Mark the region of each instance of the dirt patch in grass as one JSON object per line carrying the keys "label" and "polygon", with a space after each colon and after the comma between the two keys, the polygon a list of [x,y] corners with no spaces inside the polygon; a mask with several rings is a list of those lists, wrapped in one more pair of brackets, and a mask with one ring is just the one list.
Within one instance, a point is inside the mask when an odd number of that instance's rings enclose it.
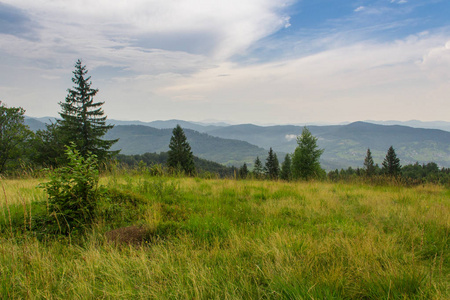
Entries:
{"label": "dirt patch in grass", "polygon": [[124,227],[112,230],[105,233],[107,240],[119,244],[128,244],[139,245],[143,243],[146,238],[148,238],[148,231],[145,227],[141,226],[130,226],[128,227]]}

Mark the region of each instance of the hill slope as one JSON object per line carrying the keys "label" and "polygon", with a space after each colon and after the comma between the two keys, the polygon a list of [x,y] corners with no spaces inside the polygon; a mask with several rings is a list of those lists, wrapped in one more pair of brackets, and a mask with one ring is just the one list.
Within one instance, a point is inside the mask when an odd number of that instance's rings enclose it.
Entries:
{"label": "hill slope", "polygon": [[[422,163],[433,161],[441,166],[450,167],[450,132],[433,129],[422,129],[396,125],[391,126],[379,125],[362,122],[356,122],[346,125],[320,126],[307,126],[312,134],[317,137],[319,146],[325,150],[322,159],[323,166],[330,169],[362,166],[367,148],[371,149],[375,162],[381,164],[389,147],[393,145],[402,164],[408,164],[418,161]],[[297,145],[295,136],[301,134],[303,127],[290,125],[284,126],[271,126],[265,127],[247,124],[220,128],[207,132],[212,136],[242,140],[267,149],[271,147],[278,152],[292,153]]]}
{"label": "hill slope", "polygon": [[[252,162],[257,155],[264,157],[267,155],[267,151],[261,148],[243,141],[214,137],[207,134],[188,129],[184,129],[185,134],[194,154],[198,157],[228,165],[234,165],[238,166],[246,162]],[[165,152],[169,150],[168,146],[172,135],[172,129],[158,129],[146,126],[138,125],[127,125],[129,126],[118,125],[108,132],[105,139],[114,139],[119,138],[119,142],[114,145],[112,149],[117,150],[122,149],[121,154],[142,154],[148,152]]]}

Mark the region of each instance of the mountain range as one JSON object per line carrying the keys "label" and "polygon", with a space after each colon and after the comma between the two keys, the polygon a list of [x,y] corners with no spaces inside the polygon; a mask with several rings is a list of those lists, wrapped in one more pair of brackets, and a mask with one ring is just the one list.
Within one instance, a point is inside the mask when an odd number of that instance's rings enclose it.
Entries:
{"label": "mountain range", "polygon": [[[109,131],[105,138],[110,139],[119,138],[119,142],[114,145],[114,149],[121,149],[121,154],[141,154],[147,152],[160,152],[167,151],[173,128],[179,123],[183,128],[195,156],[228,165],[240,166],[245,162],[251,166],[257,155],[264,161],[271,146],[281,162],[284,158],[285,153],[293,153],[297,145],[296,138],[303,131],[303,126],[293,125],[261,126],[250,124],[233,125],[196,123],[178,120],[146,122],[109,120],[115,127]],[[381,164],[389,147],[393,146],[403,165],[417,162],[422,163],[435,162],[442,167],[450,167],[450,132],[437,129],[416,128],[400,125],[383,125],[366,122],[356,122],[344,125],[308,126],[312,134],[318,138],[318,145],[325,150],[321,160],[322,166],[328,170],[362,166],[367,149],[370,147],[375,163]],[[26,123],[33,130],[45,128],[44,122],[48,122],[51,118],[35,119],[26,117]],[[445,127],[446,123],[441,121],[441,126]]]}

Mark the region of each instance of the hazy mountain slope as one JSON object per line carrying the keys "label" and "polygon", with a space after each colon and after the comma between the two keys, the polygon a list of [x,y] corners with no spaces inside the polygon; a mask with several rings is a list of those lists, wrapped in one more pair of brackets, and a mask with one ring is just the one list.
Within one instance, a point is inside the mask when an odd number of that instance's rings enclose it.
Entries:
{"label": "hazy mountain slope", "polygon": [[221,126],[210,125],[199,123],[190,122],[181,120],[177,120],[173,120],[161,121],[161,120],[149,122],[133,121],[129,121],[109,120],[110,123],[116,125],[142,125],[151,127],[159,129],[172,129],[179,125],[184,129],[191,129],[200,132],[206,132],[220,127]]}
{"label": "hazy mountain slope", "polygon": [[[191,129],[200,132],[207,132],[227,125],[223,124],[215,123],[214,125],[205,123],[197,122],[192,122],[180,120],[175,120],[177,119],[163,121],[159,120],[150,122],[145,122],[136,120],[128,121],[118,120],[112,119],[108,119],[107,122],[108,124],[119,125],[141,125],[155,128],[160,129],[171,129],[175,128],[178,124],[184,129]],[[41,129],[45,129],[45,124],[49,124],[56,121],[56,118],[52,117],[44,117],[38,118],[26,117],[26,124],[34,131]]]}
{"label": "hazy mountain slope", "polygon": [[[188,129],[184,129],[185,134],[194,154],[198,157],[228,165],[233,164],[238,166],[246,162],[252,162],[257,155],[264,156],[268,153],[266,150],[250,144],[247,142],[235,140],[218,138],[202,133]],[[105,139],[114,139],[119,138],[119,141],[113,146],[113,150],[122,149],[121,154],[142,154],[148,152],[165,152],[169,150],[168,146],[172,135],[172,129],[158,129],[146,126],[136,125],[132,125],[124,126],[118,125],[108,132]]]}
{"label": "hazy mountain slope", "polygon": [[[303,127],[290,125],[278,126],[258,126],[250,124],[236,125],[224,127],[216,126],[205,126],[177,120],[163,121],[158,126],[167,126],[171,129],[158,129],[141,125],[116,126],[107,134],[106,139],[121,138],[113,149],[122,149],[122,154],[140,154],[148,152],[167,152],[172,130],[172,125],[189,123],[195,126],[201,126],[207,134],[184,128],[187,137],[196,156],[224,164],[240,166],[243,162],[252,163],[257,155],[264,160],[270,147],[277,153],[280,161],[284,159],[284,153],[292,153],[297,145],[295,137],[301,133]],[[322,164],[327,170],[342,168],[362,166],[367,148],[371,149],[375,162],[381,164],[389,147],[393,145],[403,165],[416,162],[425,163],[433,161],[441,166],[450,167],[450,132],[432,129],[426,129],[395,125],[390,126],[373,124],[364,122],[356,122],[346,125],[314,126],[307,126],[313,135],[317,137],[319,146],[325,150],[322,159]],[[45,124],[36,119],[26,118],[25,122],[32,130],[45,129]]]}
{"label": "hazy mountain slope", "polygon": [[401,121],[389,120],[391,121],[377,121],[369,120],[364,122],[382,125],[400,125],[412,127],[417,128],[434,129],[438,129],[446,131],[450,131],[450,122],[440,121],[425,121],[427,122],[417,120]]}
{"label": "hazy mountain slope", "polygon": [[[418,161],[423,163],[433,161],[442,166],[450,167],[450,132],[432,129],[421,129],[395,125],[391,126],[378,125],[362,122],[356,122],[347,125],[325,126],[307,126],[312,134],[317,137],[319,146],[325,150],[322,159],[323,166],[329,169],[362,166],[367,148],[371,149],[375,162],[381,164],[389,147],[393,145],[403,164],[413,163]],[[266,127],[251,125],[237,125],[216,129],[208,133],[219,137],[243,140],[264,148],[273,147],[274,151],[292,153],[297,145],[295,135],[300,135],[303,127],[299,126],[270,126]]]}
{"label": "hazy mountain slope", "polygon": [[41,130],[45,130],[46,128],[46,127],[45,123],[38,120],[34,118],[26,117],[25,116],[24,124],[28,126],[29,126],[30,130],[34,131]]}

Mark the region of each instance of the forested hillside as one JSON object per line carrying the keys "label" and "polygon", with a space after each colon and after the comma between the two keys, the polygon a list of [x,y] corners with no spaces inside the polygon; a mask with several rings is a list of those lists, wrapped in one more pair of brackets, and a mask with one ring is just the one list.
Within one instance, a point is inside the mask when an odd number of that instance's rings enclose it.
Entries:
{"label": "forested hillside", "polygon": [[[224,164],[239,166],[245,163],[252,164],[257,156],[266,157],[271,146],[281,159],[285,153],[292,153],[297,145],[296,136],[300,134],[304,127],[291,125],[275,126],[260,126],[249,124],[225,126],[206,126],[178,120],[141,123],[146,125],[116,125],[105,138],[112,139],[121,139],[112,147],[116,150],[121,149],[121,154],[142,154],[148,152],[167,152],[171,131],[171,125],[181,121],[185,126],[186,134],[195,156]],[[325,169],[330,170],[352,167],[361,167],[368,147],[371,149],[375,163],[381,164],[388,148],[393,145],[403,165],[409,164],[435,162],[442,167],[450,167],[450,132],[434,129],[425,129],[396,125],[380,125],[363,122],[356,122],[346,125],[314,126],[308,126],[312,134],[317,137],[319,146],[325,150],[321,158],[322,165]],[[26,123],[32,130],[41,129],[43,124],[33,118],[27,118]],[[152,124],[166,129],[156,129],[146,124]],[[138,121],[123,121],[123,124],[133,123]],[[120,124],[119,120],[112,123]],[[195,131],[188,128],[196,128]]]}
{"label": "forested hillside", "polygon": [[[441,166],[450,167],[450,132],[433,129],[424,129],[395,125],[391,126],[379,125],[362,122],[356,122],[346,125],[320,126],[308,126],[312,134],[317,137],[319,146],[325,150],[322,158],[322,162],[325,168],[330,169],[362,166],[365,153],[367,148],[371,149],[375,162],[380,164],[386,154],[387,149],[393,144],[403,164],[414,163],[418,161],[422,163],[435,162]],[[285,126],[271,126],[265,127],[248,124],[246,125],[238,125],[220,128],[209,132],[213,136],[243,140],[264,148],[273,147],[274,151],[292,153],[296,146],[296,136],[300,134],[302,127],[289,125]]]}
{"label": "forested hillside", "polygon": [[[267,155],[267,151],[261,148],[243,141],[219,138],[195,131],[186,129],[185,133],[194,154],[199,157],[227,165],[234,165],[238,166],[244,163],[253,161],[256,156],[263,156]],[[167,152],[170,139],[172,133],[172,129],[158,129],[146,126],[136,125],[121,126],[119,125],[109,131],[105,138],[110,139],[114,139],[119,138],[119,141],[113,146],[112,150],[117,150],[121,149],[121,154],[142,154],[148,152]]]}

